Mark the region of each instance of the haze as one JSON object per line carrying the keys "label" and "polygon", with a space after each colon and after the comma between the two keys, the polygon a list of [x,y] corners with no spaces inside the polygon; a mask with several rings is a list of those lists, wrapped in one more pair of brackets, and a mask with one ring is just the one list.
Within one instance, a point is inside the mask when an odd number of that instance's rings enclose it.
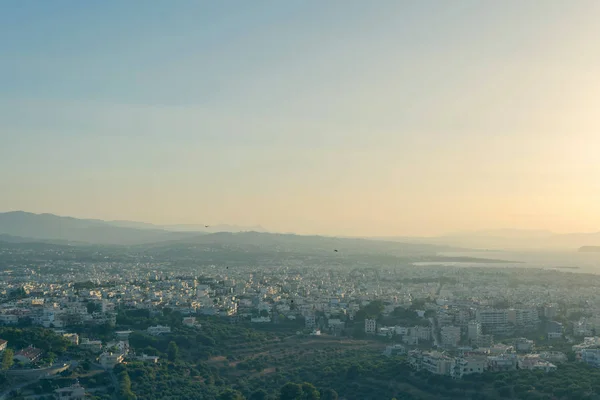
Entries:
{"label": "haze", "polygon": [[431,235],[454,231],[507,228],[548,229],[556,232],[593,231],[600,227],[600,80],[596,79],[600,66],[600,1],[482,1],[218,1],[113,1],[89,2],[56,0],[51,2],[4,2],[0,19],[0,211],[21,210],[114,220],[136,220],[161,224],[222,223],[263,226],[272,231],[349,235]]}

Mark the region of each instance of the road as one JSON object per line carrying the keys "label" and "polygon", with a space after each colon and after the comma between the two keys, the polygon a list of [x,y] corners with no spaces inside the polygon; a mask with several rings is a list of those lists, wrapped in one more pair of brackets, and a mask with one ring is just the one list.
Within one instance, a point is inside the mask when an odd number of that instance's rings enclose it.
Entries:
{"label": "road", "polygon": [[434,344],[435,346],[439,348],[440,346],[440,342],[438,330],[437,323],[434,317],[430,317],[428,318],[431,324],[432,329],[432,333]]}

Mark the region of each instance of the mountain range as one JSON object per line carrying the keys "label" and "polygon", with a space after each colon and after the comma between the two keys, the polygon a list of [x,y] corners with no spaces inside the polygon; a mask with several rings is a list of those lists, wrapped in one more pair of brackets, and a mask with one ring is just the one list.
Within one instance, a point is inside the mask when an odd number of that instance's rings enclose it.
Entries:
{"label": "mountain range", "polygon": [[[199,236],[206,235],[212,236],[202,240],[225,239],[225,235],[209,235],[223,232],[236,233],[246,232],[267,233],[265,229],[259,226],[251,227],[242,227],[231,225],[206,226],[193,224],[171,225],[157,225],[143,222],[127,221],[107,221],[95,219],[80,219],[49,214],[37,214],[21,211],[0,213],[0,241],[17,243],[22,242],[40,241],[58,244],[106,244],[127,245],[146,244],[184,240],[201,241]],[[434,237],[389,237],[361,238],[373,241],[398,242],[413,245],[414,249],[430,247],[433,249],[466,248],[485,250],[563,250],[574,251],[585,246],[600,246],[600,232],[588,233],[557,234],[549,231],[537,230],[518,230],[504,229],[483,231],[457,233]],[[301,237],[293,235],[277,235],[283,237]],[[329,238],[333,240],[345,240],[338,238]]]}
{"label": "mountain range", "polygon": [[51,244],[78,246],[95,245],[126,245],[134,252],[138,251],[168,259],[202,260],[215,262],[234,259],[243,262],[250,260],[261,260],[261,262],[278,262],[293,256],[304,257],[374,257],[387,257],[387,261],[399,258],[427,256],[434,257],[439,251],[449,251],[454,249],[448,247],[429,244],[369,240],[357,238],[344,238],[245,231],[238,227],[226,226],[214,227],[213,229],[225,228],[233,231],[213,232],[192,232],[194,225],[164,227],[150,224],[124,221],[108,221],[72,218],[48,214],[36,214],[19,211],[19,212],[0,213],[0,242],[19,245],[24,243]]}
{"label": "mountain range", "polygon": [[378,240],[389,240],[403,242],[430,244],[485,250],[548,250],[575,251],[584,246],[600,246],[600,232],[584,233],[573,233],[559,234],[543,230],[499,229],[501,230],[492,230],[456,233],[434,237],[379,237]]}

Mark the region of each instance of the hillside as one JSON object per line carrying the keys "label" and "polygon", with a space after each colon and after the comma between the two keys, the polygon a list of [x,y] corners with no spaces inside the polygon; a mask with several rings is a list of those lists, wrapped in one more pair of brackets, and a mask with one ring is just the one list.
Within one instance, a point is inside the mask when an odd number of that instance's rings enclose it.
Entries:
{"label": "hillside", "polygon": [[579,252],[592,252],[596,253],[600,252],[600,246],[582,246],[584,247],[579,248]]}
{"label": "hillside", "polygon": [[115,226],[108,222],[99,220],[78,219],[70,217],[64,217],[51,214],[37,214],[18,211],[16,212],[0,213],[0,235],[8,235],[12,237],[28,238],[24,241],[62,241],[74,243],[114,244],[129,245],[174,240],[184,237],[185,233],[176,233],[158,229],[140,229]]}

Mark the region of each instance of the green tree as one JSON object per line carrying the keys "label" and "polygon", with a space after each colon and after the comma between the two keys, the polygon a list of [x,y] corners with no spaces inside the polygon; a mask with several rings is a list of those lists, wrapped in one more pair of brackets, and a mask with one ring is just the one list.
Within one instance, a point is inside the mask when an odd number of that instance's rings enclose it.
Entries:
{"label": "green tree", "polygon": [[2,356],[1,369],[3,370],[7,370],[11,368],[14,363],[13,356],[14,358],[14,353],[12,349],[7,349],[3,352]]}
{"label": "green tree", "polygon": [[314,385],[306,382],[302,384],[302,399],[305,400],[319,400],[320,398],[320,394],[319,392]]}
{"label": "green tree", "polygon": [[251,394],[249,398],[249,400],[267,400],[268,396],[268,393],[263,389],[259,389]]}
{"label": "green tree", "polygon": [[218,400],[243,400],[245,399],[243,395],[238,391],[231,389],[227,389],[219,395]]}
{"label": "green tree", "polygon": [[332,389],[326,389],[321,392],[321,400],[338,400],[338,395],[336,391]]}
{"label": "green tree", "polygon": [[168,345],[167,352],[168,359],[171,361],[176,361],[179,356],[179,348],[175,342],[171,341]]}
{"label": "green tree", "polygon": [[280,390],[280,400],[302,400],[302,396],[303,392],[301,385],[289,382],[283,386]]}

